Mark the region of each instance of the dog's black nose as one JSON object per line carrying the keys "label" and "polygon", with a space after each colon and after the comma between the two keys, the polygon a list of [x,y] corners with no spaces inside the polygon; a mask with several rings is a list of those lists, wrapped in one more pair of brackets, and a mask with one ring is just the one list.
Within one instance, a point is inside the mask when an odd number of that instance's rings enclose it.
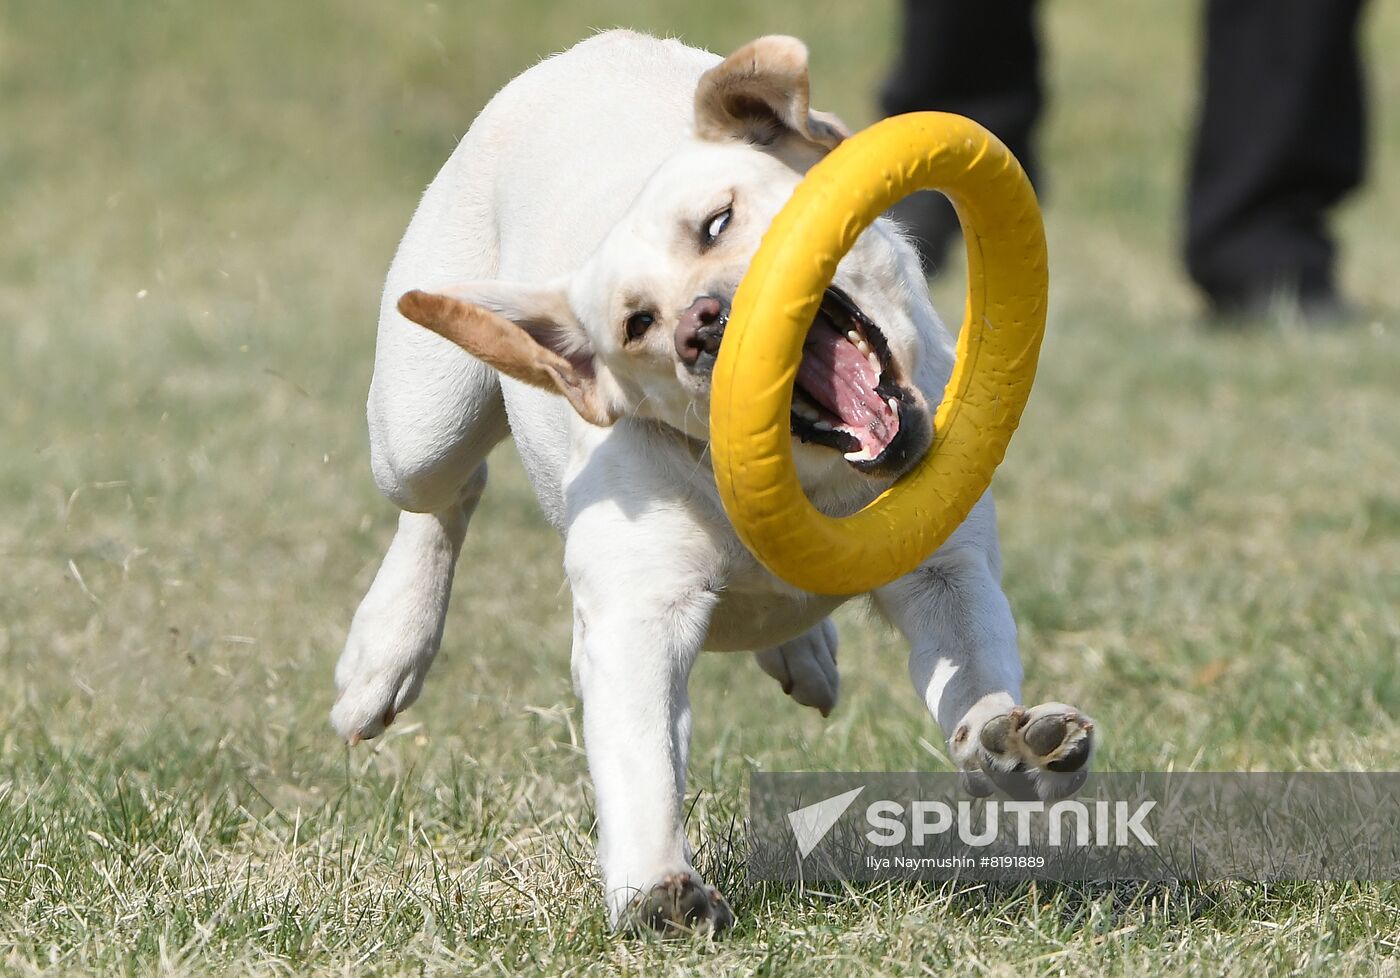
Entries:
{"label": "dog's black nose", "polygon": [[674,336],[675,348],[682,361],[691,366],[697,365],[703,356],[708,357],[711,363],[717,354],[727,321],[727,316],[724,303],[712,296],[700,296],[680,315]]}

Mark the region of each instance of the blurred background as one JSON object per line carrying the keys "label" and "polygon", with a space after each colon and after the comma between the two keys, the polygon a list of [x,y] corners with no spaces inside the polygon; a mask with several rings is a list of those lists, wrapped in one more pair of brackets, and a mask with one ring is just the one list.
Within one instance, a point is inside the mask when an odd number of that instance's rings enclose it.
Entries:
{"label": "blurred background", "polygon": [[[386,548],[396,514],[371,483],[363,413],[381,279],[419,195],[487,99],[517,72],[601,27],[630,25],[724,53],[763,33],[795,33],[811,46],[814,102],[858,127],[876,119],[876,90],[897,50],[897,5],[802,2],[238,3],[8,0],[0,10],[0,966],[20,973],[374,971],[761,970],[799,959],[809,973],[904,972],[980,959],[988,973],[1164,974],[1225,961],[1311,961],[1326,974],[1368,974],[1396,931],[1395,891],[1379,885],[1219,891],[1178,914],[1179,901],[926,886],[813,896],[751,888],[733,852],[749,769],[946,769],[941,738],[908,686],[900,642],[856,607],[841,613],[843,703],[828,722],[786,700],[747,657],[706,657],[696,669],[691,838],[747,923],[722,952],[619,945],[607,939],[591,874],[591,809],[568,670],[569,619],[557,538],[542,523],[508,444],[465,546],[442,653],[422,699],[382,740],[347,754],[328,726],[332,669],[352,613]],[[1044,5],[1050,105],[1041,136],[1054,297],[1039,383],[997,483],[1008,593],[1021,628],[1027,700],[1066,699],[1094,713],[1104,734],[1098,766],[1114,769],[1392,769],[1400,758],[1400,239],[1400,7],[1375,2],[1363,25],[1373,123],[1369,183],[1338,213],[1342,290],[1366,313],[1345,330],[1313,331],[1285,323],[1237,336],[1207,332],[1178,258],[1181,200],[1198,85],[1198,7],[1180,0],[1082,0]],[[958,267],[934,286],[944,319],[959,321]]]}

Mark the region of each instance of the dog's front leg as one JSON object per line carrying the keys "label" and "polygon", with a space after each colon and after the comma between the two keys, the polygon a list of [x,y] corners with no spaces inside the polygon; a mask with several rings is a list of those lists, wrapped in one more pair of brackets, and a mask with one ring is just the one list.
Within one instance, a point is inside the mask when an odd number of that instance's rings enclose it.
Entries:
{"label": "dog's front leg", "polygon": [[876,603],[910,641],[909,672],[915,688],[944,733],[953,760],[963,774],[965,788],[978,795],[990,794],[993,781],[1012,794],[1056,798],[1072,793],[1081,783],[1094,744],[1093,723],[1083,712],[1063,703],[1051,702],[1029,708],[1021,706],[1021,666],[1012,614],[992,564],[996,551],[981,547],[957,547],[940,551],[917,570],[876,592]]}
{"label": "dog's front leg", "polygon": [[[600,864],[611,924],[622,928],[649,927],[664,931],[724,930],[733,920],[724,898],[700,878],[691,865],[684,827],[684,800],[691,717],[687,686],[689,673],[706,634],[716,594],[701,582],[679,578],[673,567],[646,566],[646,562],[618,563],[616,550],[577,546],[571,535],[566,560],[574,593],[574,682],[583,701],[586,750],[596,798]],[[632,558],[655,549],[655,538],[628,549]],[[589,550],[588,559],[578,559],[578,550]]]}

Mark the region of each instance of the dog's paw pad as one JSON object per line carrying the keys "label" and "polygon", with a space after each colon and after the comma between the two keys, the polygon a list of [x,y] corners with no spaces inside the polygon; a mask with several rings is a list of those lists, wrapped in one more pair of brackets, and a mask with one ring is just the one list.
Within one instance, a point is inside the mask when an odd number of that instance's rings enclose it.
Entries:
{"label": "dog's paw pad", "polygon": [[637,900],[629,914],[632,929],[645,929],[669,936],[680,936],[700,933],[717,936],[731,927],[734,921],[732,911],[718,890],[704,884],[687,873],[679,872],[666,875]]}
{"label": "dog's paw pad", "polygon": [[1067,733],[1066,717],[1061,716],[1044,716],[1033,722],[1027,724],[1022,736],[1027,745],[1038,754],[1049,754],[1059,747]]}
{"label": "dog's paw pad", "polygon": [[1080,787],[1087,776],[1085,770],[1094,748],[1094,723],[1077,709],[1061,703],[1047,703],[1031,708],[1015,707],[986,721],[979,732],[976,764],[1004,793],[1020,798],[1049,800],[1068,796]]}
{"label": "dog's paw pad", "polygon": [[994,755],[1001,756],[1009,754],[1014,750],[1013,737],[1020,725],[1024,723],[1025,711],[1020,707],[1016,707],[1006,713],[994,717],[985,723],[982,728],[979,740],[983,749]]}
{"label": "dog's paw pad", "polygon": [[1092,752],[1094,723],[1076,710],[1058,702],[1038,706],[1027,712],[1025,725],[1019,731],[1026,760],[1040,767],[1059,773],[1068,773],[1080,770],[1087,762]]}

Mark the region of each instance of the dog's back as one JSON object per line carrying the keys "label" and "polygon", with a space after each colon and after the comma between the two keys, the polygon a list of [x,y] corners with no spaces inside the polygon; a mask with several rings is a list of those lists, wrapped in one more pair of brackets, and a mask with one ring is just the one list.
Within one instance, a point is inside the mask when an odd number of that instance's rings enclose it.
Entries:
{"label": "dog's back", "polygon": [[[685,139],[692,126],[695,86],[700,75],[720,60],[714,54],[623,29],[598,34],[537,64],[511,81],[486,105],[426,191],[403,238],[387,276],[380,308],[375,371],[367,405],[377,480],[382,490],[406,509],[429,510],[443,501],[406,487],[438,484],[432,473],[411,473],[412,481],[392,469],[394,452],[380,433],[393,429],[401,447],[405,437],[424,442],[407,452],[419,459],[437,460],[445,474],[453,471],[464,433],[421,422],[437,413],[445,399],[500,408],[495,426],[478,417],[461,419],[484,431],[505,425],[504,405],[510,404],[511,426],[547,516],[559,519],[557,460],[562,459],[570,415],[561,400],[505,379],[505,404],[497,392],[503,381],[487,368],[401,318],[396,300],[409,289],[481,279],[543,282],[577,269],[618,221],[652,173]],[[430,378],[452,376],[453,391],[442,390]],[[414,383],[384,382],[383,378],[409,372]],[[444,357],[460,361],[448,372],[440,362]]]}
{"label": "dog's back", "polygon": [[386,289],[386,308],[422,278],[398,279],[428,251],[449,254],[453,279],[486,277],[539,282],[573,270],[594,250],[609,227],[616,223],[647,179],[678,146],[692,125],[694,88],[700,74],[719,60],[711,53],[623,29],[599,34],[543,61],[516,77],[489,101],[427,191],[402,244]]}

